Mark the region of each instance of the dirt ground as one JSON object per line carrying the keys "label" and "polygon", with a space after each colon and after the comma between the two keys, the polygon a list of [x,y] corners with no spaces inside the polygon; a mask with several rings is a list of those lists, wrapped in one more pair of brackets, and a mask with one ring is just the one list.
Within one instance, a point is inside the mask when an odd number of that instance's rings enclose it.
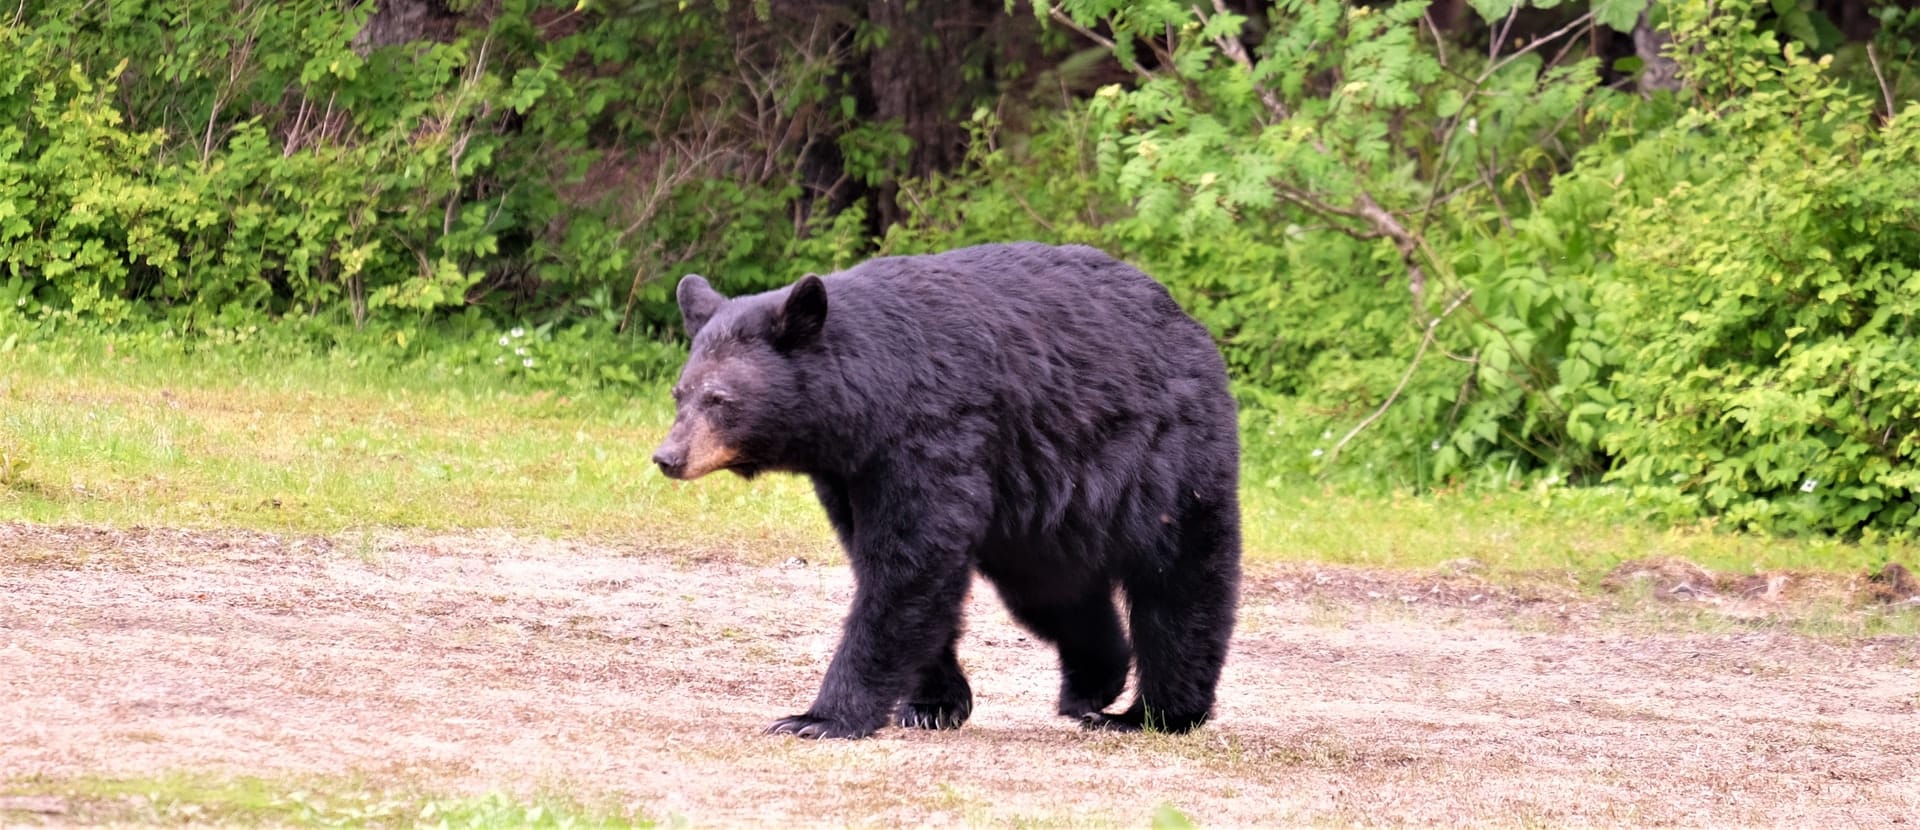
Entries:
{"label": "dirt ground", "polygon": [[819,824],[1144,823],[1165,803],[1205,826],[1370,824],[1879,826],[1920,822],[1920,646],[1910,638],[1811,638],[1772,624],[1678,625],[1561,587],[1498,588],[1468,573],[1402,574],[1295,566],[1252,570],[1215,723],[1190,737],[1089,735],[1051,714],[1056,679],[1051,654],[1012,625],[988,588],[976,585],[961,653],[977,694],[973,720],[955,733],[889,729],[864,742],[815,743],[758,734],[768,720],[806,707],[833,647],[851,584],[844,568],[799,563],[761,568],[633,548],[484,535],[296,539],[262,534],[119,531],[0,524],[0,783],[92,776],[349,776],[446,792],[561,791],[709,826]]}

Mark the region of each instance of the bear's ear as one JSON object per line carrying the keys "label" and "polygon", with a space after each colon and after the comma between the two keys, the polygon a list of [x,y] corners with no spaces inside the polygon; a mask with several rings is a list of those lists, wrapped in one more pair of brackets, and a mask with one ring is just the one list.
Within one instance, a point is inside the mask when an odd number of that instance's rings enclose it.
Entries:
{"label": "bear's ear", "polygon": [[818,275],[808,274],[792,286],[773,323],[773,342],[777,349],[788,350],[807,344],[817,337],[824,327],[828,310],[828,299],[825,284]]}
{"label": "bear's ear", "polygon": [[716,292],[704,278],[696,274],[686,274],[678,284],[676,292],[677,301],[683,315],[683,320],[689,339],[693,338],[706,324],[725,300],[723,296]]}

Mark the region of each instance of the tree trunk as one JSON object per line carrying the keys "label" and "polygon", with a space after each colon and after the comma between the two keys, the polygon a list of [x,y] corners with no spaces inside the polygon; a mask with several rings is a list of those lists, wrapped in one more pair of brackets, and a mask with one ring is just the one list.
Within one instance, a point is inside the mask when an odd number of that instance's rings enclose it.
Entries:
{"label": "tree trunk", "polygon": [[365,26],[353,39],[352,44],[356,52],[364,55],[374,49],[421,40],[444,42],[452,40],[462,17],[449,9],[446,3],[439,0],[377,0],[377,6]]}
{"label": "tree trunk", "polygon": [[[957,166],[965,157],[967,134],[959,111],[980,92],[966,78],[967,51],[1002,9],[998,2],[913,0],[868,0],[869,23],[888,32],[884,43],[870,54],[867,76],[875,120],[897,123],[912,143],[903,174],[921,178]],[[897,202],[899,185],[890,180],[878,188],[877,218],[882,229],[903,219],[904,214]]]}
{"label": "tree trunk", "polygon": [[1665,54],[1665,49],[1671,42],[1671,38],[1664,32],[1656,30],[1650,22],[1651,7],[1642,11],[1631,33],[1636,56],[1644,63],[1637,79],[1638,88],[1644,96],[1658,90],[1675,91],[1681,89],[1680,66]]}

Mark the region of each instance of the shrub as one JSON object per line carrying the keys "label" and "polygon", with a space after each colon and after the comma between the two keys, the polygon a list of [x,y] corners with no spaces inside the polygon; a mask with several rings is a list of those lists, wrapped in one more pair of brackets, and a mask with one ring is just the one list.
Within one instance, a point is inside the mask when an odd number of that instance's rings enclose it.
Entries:
{"label": "shrub", "polygon": [[1615,344],[1610,384],[1578,409],[1582,417],[1604,410],[1606,422],[1580,421],[1615,462],[1608,477],[1643,491],[1646,498],[1720,515],[1746,528],[1911,535],[1920,528],[1920,434],[1920,357],[1915,320],[1920,306],[1920,113],[1913,105],[1881,124],[1869,99],[1838,83],[1825,67],[1740,15],[1693,2],[1674,5],[1679,55],[1710,98],[1675,124],[1644,139],[1633,155],[1667,161],[1635,171],[1608,223],[1616,261],[1593,288],[1597,314],[1590,341]]}

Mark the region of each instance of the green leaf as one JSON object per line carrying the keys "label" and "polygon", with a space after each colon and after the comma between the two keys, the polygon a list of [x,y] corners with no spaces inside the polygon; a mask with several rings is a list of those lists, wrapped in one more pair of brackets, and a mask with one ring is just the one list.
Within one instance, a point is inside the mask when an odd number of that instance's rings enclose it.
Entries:
{"label": "green leaf", "polygon": [[1493,22],[1505,17],[1519,4],[1519,0],[1469,0],[1470,4],[1481,16],[1486,21]]}
{"label": "green leaf", "polygon": [[1153,830],[1192,830],[1195,826],[1190,818],[1170,803],[1163,802],[1155,808],[1150,825]]}
{"label": "green leaf", "polygon": [[1595,22],[1620,32],[1628,32],[1633,29],[1641,13],[1647,9],[1650,0],[1595,0],[1592,6]]}
{"label": "green leaf", "polygon": [[1820,35],[1807,11],[1797,7],[1780,16],[1778,25],[1783,32],[1800,43],[1816,47],[1820,45]]}

